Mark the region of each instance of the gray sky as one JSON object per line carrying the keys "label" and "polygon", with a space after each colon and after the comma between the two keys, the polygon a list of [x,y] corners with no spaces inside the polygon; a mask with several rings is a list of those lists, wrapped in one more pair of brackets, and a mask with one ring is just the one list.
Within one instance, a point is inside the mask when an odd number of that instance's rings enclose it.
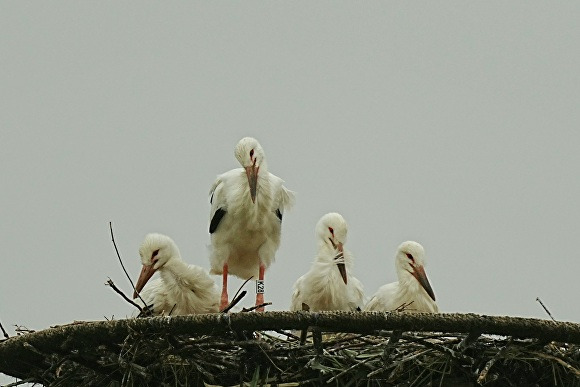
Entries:
{"label": "gray sky", "polygon": [[[162,232],[174,238],[186,261],[208,268],[208,191],[217,174],[238,166],[232,151],[240,137],[255,136],[265,149],[270,171],[286,180],[286,186],[297,193],[296,205],[284,218],[282,243],[275,262],[266,274],[267,300],[275,303],[270,310],[287,309],[293,282],[308,269],[315,254],[314,224],[325,212],[338,211],[349,221],[349,248],[355,256],[355,272],[370,297],[380,285],[395,280],[394,254],[400,242],[411,239],[424,245],[428,260],[426,269],[442,311],[547,318],[536,299],[539,295],[557,319],[580,322],[578,302],[580,258],[577,247],[580,213],[579,145],[580,95],[579,2],[473,2],[356,3],[316,2],[207,3],[29,2],[0,2],[0,182],[0,235],[4,261],[0,273],[0,319],[12,335],[14,323],[37,329],[73,321],[127,316],[134,310],[103,284],[109,276],[129,294],[129,288],[111,244],[107,222],[112,221],[121,255],[135,280],[140,270],[137,249],[146,232]],[[230,293],[242,281],[231,280]]]}

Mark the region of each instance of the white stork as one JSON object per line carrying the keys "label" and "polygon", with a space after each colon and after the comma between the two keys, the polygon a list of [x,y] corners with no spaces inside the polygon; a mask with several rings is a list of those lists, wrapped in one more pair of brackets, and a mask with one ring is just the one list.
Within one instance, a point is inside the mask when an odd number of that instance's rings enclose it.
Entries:
{"label": "white stork", "polygon": [[[148,306],[152,306],[153,314],[158,315],[163,314],[180,315],[218,312],[219,300],[219,292],[213,280],[205,270],[195,265],[189,265],[183,261],[178,248],[172,239],[162,234],[152,233],[147,235],[140,247],[139,252],[143,266],[136,284],[133,299],[137,298],[137,291]],[[160,274],[160,278],[148,283],[148,281],[157,270]]]}
{"label": "white stork", "polygon": [[318,253],[313,264],[308,272],[296,281],[291,303],[291,310],[303,310],[302,303],[308,305],[310,311],[335,310],[341,310],[352,311],[362,307],[364,303],[364,295],[362,285],[358,279],[352,276],[353,258],[349,250],[343,248],[347,237],[347,224],[344,218],[338,213],[328,213],[319,220],[315,228],[315,233],[318,240]]}
{"label": "white stork", "polygon": [[[259,142],[253,138],[247,137],[240,140],[235,148],[235,156],[242,167],[231,170],[218,176],[210,191],[211,210],[209,231],[211,235],[212,250],[210,254],[211,274],[222,274],[223,284],[221,299],[221,309],[228,305],[227,280],[228,273],[244,279],[257,278],[262,286],[265,271],[275,259],[275,255],[280,243],[282,218],[285,210],[291,207],[294,201],[294,193],[285,188],[282,179],[268,172],[265,154]],[[264,294],[258,291],[256,297],[256,305],[264,304]]]}
{"label": "white stork", "polygon": [[374,311],[391,311],[397,309],[402,306],[407,306],[402,311],[409,312],[421,312],[438,313],[439,309],[435,301],[435,296],[424,269],[425,261],[425,254],[424,249],[418,242],[408,241],[403,243],[399,246],[395,259],[395,265],[399,281],[381,286],[376,293],[365,306],[365,310]]}

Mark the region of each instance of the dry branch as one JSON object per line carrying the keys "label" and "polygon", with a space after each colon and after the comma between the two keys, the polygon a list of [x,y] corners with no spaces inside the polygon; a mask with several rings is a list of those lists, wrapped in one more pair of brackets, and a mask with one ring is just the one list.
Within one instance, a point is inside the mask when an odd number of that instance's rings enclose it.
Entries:
{"label": "dry branch", "polygon": [[143,303],[143,305],[147,305],[145,301],[141,298],[140,294],[137,292],[134,284],[126,269],[122,260],[118,249],[115,240],[112,226],[112,222],[109,222],[110,232],[112,242],[117,256],[122,268],[132,287],[135,292],[139,298]]}
{"label": "dry branch", "polygon": [[117,287],[111,279],[109,278],[107,282],[104,284],[110,287],[126,301],[137,308],[141,314],[143,310],[138,304],[133,301],[128,297],[119,289]]}
{"label": "dry branch", "polygon": [[8,334],[2,325],[1,321],[0,323],[0,328],[3,334],[3,335],[7,340],[9,337],[9,335]]}
{"label": "dry branch", "polygon": [[556,321],[555,319],[547,308],[538,296],[536,299],[536,301],[538,301],[545,311],[549,316],[552,320],[552,321]]}
{"label": "dry branch", "polygon": [[230,304],[225,307],[221,312],[223,313],[227,313],[244,298],[247,293],[244,289],[242,292],[243,287],[254,277],[252,276],[251,276],[247,279],[246,279],[238,289],[234,295]]}

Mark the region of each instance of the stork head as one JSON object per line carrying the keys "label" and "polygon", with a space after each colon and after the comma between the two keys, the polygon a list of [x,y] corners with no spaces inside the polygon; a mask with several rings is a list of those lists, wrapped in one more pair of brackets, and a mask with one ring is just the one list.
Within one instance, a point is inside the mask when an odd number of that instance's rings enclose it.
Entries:
{"label": "stork head", "polygon": [[412,241],[408,241],[402,243],[398,248],[395,263],[400,282],[404,278],[414,277],[433,301],[435,301],[435,296],[424,269],[425,259],[425,255],[424,248],[419,243]]}
{"label": "stork head", "polygon": [[265,155],[261,146],[257,140],[251,137],[245,137],[240,140],[236,146],[235,151],[235,156],[245,170],[248,180],[252,202],[255,203],[257,191],[257,184],[260,167],[264,170],[266,169]]}
{"label": "stork head", "polygon": [[348,226],[345,220],[339,213],[328,213],[319,220],[316,226],[316,234],[320,241],[320,243],[326,245],[333,250],[337,252],[334,259],[337,261],[337,266],[340,273],[345,284],[347,284],[347,276],[343,252],[343,246],[346,242]]}
{"label": "stork head", "polygon": [[140,275],[135,286],[136,290],[133,295],[133,299],[137,297],[137,293],[141,291],[145,285],[155,272],[168,263],[172,258],[180,256],[178,248],[172,239],[165,235],[154,233],[146,235],[146,236],[139,249],[140,258],[143,265]]}

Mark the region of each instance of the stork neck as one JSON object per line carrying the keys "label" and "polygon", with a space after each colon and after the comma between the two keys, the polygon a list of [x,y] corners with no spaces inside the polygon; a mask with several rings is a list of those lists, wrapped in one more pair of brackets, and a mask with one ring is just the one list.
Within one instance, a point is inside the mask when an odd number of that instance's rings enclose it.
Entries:
{"label": "stork neck", "polygon": [[402,293],[409,292],[416,293],[420,290],[421,286],[415,277],[404,269],[400,268],[398,271],[398,277],[400,286],[399,287],[399,292]]}
{"label": "stork neck", "polygon": [[182,259],[179,255],[172,257],[163,267],[160,271],[160,276],[166,281],[173,281],[177,278],[181,277],[183,273],[187,270],[188,266]]}

